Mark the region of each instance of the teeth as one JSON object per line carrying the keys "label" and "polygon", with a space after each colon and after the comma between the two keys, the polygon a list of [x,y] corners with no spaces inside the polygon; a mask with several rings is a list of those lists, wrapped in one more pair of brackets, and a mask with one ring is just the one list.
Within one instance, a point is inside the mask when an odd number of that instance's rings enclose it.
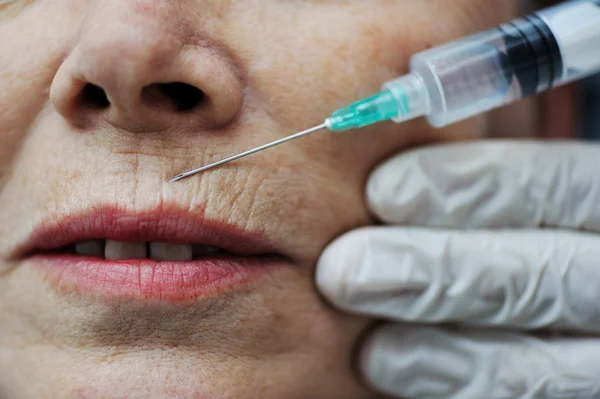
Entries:
{"label": "teeth", "polygon": [[190,261],[194,259],[224,253],[224,251],[218,248],[206,245],[177,245],[160,242],[140,243],[136,243],[108,240],[91,240],[75,243],[75,252],[77,255],[90,257],[103,257],[108,260],[120,260],[150,258],[157,261]]}
{"label": "teeth", "polygon": [[194,258],[201,257],[214,254],[217,253],[222,252],[222,250],[218,248],[206,245],[193,245],[192,248],[192,254]]}
{"label": "teeth", "polygon": [[96,257],[104,257],[104,240],[91,240],[89,241],[81,242],[75,244],[75,250],[76,254],[83,256]]}
{"label": "teeth", "polygon": [[135,259],[146,258],[147,254],[146,247],[147,247],[146,243],[133,243],[109,240],[106,240],[105,255],[105,259],[110,260],[120,260]]}
{"label": "teeth", "polygon": [[150,251],[149,258],[159,261],[192,261],[192,245],[178,245],[163,243],[149,243]]}

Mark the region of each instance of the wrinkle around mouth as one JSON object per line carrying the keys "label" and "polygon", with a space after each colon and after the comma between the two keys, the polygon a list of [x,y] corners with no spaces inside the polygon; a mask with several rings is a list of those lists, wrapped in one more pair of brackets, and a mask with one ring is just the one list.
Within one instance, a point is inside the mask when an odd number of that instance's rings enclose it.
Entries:
{"label": "wrinkle around mouth", "polygon": [[[166,160],[179,163],[178,168],[190,169],[199,165],[211,162],[216,158],[230,155],[228,151],[222,151],[219,154],[215,149],[218,143],[214,142],[215,148],[208,147],[205,142],[199,142],[197,149],[194,146],[195,141],[187,139],[187,143],[183,143],[184,138],[180,139],[174,138],[165,138],[162,134],[158,134],[153,137],[148,137],[154,135],[151,133],[144,133],[152,142],[144,143],[137,141],[134,143],[127,141],[110,144],[110,151],[111,155],[123,156],[128,157],[132,156],[141,157],[146,157],[161,161]],[[177,168],[171,164],[169,167],[169,173]],[[185,164],[181,164],[182,160],[186,161]]]}
{"label": "wrinkle around mouth", "polygon": [[[73,177],[73,183],[82,186],[82,190],[75,189],[71,192],[75,198],[84,199],[89,196],[90,201],[75,202],[70,199],[57,198],[36,220],[32,220],[33,224],[59,222],[64,215],[94,212],[94,208],[105,207],[131,216],[137,208],[140,214],[159,209],[161,213],[168,213],[170,208],[176,208],[183,214],[178,226],[189,225],[189,218],[202,218],[206,210],[211,217],[236,225],[239,230],[254,231],[277,247],[272,252],[281,253],[297,264],[309,262],[317,256],[315,247],[309,246],[310,250],[300,249],[285,235],[292,234],[295,228],[285,221],[299,213],[309,213],[309,206],[315,201],[305,197],[306,190],[313,191],[314,178],[290,167],[286,162],[269,164],[247,161],[240,165],[226,165],[211,173],[203,174],[180,185],[166,183],[166,178],[172,177],[170,171],[179,172],[179,167],[175,167],[165,160],[164,167],[154,166],[137,151],[121,147],[123,155],[120,161],[121,165],[115,164],[109,167],[104,176],[100,175],[93,184],[77,182],[82,176]],[[101,192],[93,192],[88,196],[84,192],[76,193],[85,189],[92,190],[98,186],[107,188]],[[21,240],[26,240],[31,231],[21,230]],[[153,149],[149,148],[146,152],[158,158]],[[184,170],[188,165],[180,159],[175,164],[184,164]],[[204,225],[210,231],[214,221]],[[132,174],[133,168],[138,168],[139,173]],[[109,197],[112,203],[103,204]],[[209,244],[195,241],[191,244]],[[126,202],[117,205],[121,198]],[[160,241],[153,238],[143,241]],[[157,178],[165,180],[157,184]],[[94,239],[111,237],[88,237]],[[117,182],[113,176],[118,176]]]}

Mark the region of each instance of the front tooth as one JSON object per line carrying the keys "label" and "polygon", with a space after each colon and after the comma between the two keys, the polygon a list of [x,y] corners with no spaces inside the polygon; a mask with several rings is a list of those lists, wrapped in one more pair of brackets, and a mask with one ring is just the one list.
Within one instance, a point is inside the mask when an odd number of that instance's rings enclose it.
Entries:
{"label": "front tooth", "polygon": [[75,244],[75,251],[77,255],[93,257],[102,257],[104,254],[104,240],[89,240],[91,241],[80,242]]}
{"label": "front tooth", "polygon": [[108,260],[120,260],[133,259],[146,258],[147,253],[146,250],[146,243],[135,243],[107,240],[105,250],[105,258]]}
{"label": "front tooth", "polygon": [[159,261],[192,261],[192,245],[177,245],[158,242],[156,243],[152,242],[150,245],[150,258]]}

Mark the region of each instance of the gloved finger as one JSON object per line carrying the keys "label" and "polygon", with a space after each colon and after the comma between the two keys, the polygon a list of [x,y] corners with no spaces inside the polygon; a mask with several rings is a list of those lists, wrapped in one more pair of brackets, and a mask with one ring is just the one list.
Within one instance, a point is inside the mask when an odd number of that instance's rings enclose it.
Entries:
{"label": "gloved finger", "polygon": [[426,148],[399,155],[377,168],[370,177],[367,186],[367,199],[372,212],[384,222],[391,224],[452,228],[551,227],[578,229],[597,232],[600,228],[600,146],[589,143],[492,142],[488,141]]}
{"label": "gloved finger", "polygon": [[471,399],[475,398],[496,399],[600,399],[600,338],[561,338],[543,339],[516,333],[470,330],[449,330],[440,328],[396,325],[389,325],[376,330],[364,346],[360,359],[360,367],[368,382],[381,392],[408,399]]}
{"label": "gloved finger", "polygon": [[396,320],[426,323],[457,322],[472,325],[514,327],[529,329],[548,327],[581,331],[600,331],[600,237],[581,233],[554,231],[444,231],[413,228],[387,227],[371,227],[354,231],[339,238],[325,250],[317,265],[316,282],[322,293],[335,305],[344,310]]}

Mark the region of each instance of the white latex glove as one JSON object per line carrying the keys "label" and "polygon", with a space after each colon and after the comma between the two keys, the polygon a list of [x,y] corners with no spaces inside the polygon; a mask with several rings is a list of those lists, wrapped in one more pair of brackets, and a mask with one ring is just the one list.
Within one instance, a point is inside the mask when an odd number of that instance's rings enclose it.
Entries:
{"label": "white latex glove", "polygon": [[[317,286],[332,303],[343,310],[374,316],[389,322],[375,329],[362,348],[359,364],[368,381],[381,392],[404,398],[497,399],[520,398],[555,399],[581,399],[600,398],[600,226],[600,146],[582,143],[477,142],[424,149],[400,155],[378,168],[368,181],[367,199],[374,214],[388,226],[363,228],[340,237],[327,248],[317,266]],[[570,335],[555,334],[559,330]]]}

